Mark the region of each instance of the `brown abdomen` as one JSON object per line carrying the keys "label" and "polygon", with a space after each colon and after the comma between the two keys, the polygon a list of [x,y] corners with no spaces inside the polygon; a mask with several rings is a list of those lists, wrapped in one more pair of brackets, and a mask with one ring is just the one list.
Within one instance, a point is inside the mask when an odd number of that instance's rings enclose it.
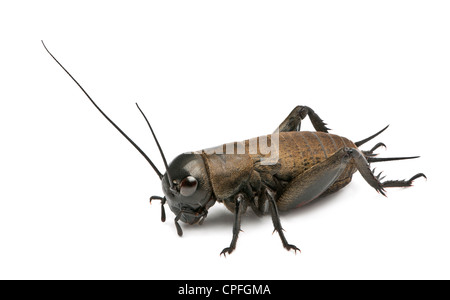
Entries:
{"label": "brown abdomen", "polygon": [[[299,175],[313,166],[325,160],[330,156],[343,147],[349,147],[356,148],[355,144],[346,138],[332,134],[320,132],[312,132],[303,131],[299,132],[282,132],[279,137],[280,169],[276,175],[281,179],[289,181],[294,177]],[[350,182],[352,174],[357,170],[351,163],[342,174],[336,181],[324,194],[328,194],[337,190],[343,187]]]}

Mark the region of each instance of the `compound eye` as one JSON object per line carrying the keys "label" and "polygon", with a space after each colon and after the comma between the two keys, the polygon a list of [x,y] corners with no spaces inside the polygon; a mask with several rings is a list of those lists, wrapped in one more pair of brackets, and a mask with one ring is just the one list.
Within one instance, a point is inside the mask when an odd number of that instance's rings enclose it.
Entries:
{"label": "compound eye", "polygon": [[188,176],[182,180],[180,184],[180,191],[181,195],[186,196],[190,196],[194,194],[197,188],[198,183],[196,179],[192,176]]}

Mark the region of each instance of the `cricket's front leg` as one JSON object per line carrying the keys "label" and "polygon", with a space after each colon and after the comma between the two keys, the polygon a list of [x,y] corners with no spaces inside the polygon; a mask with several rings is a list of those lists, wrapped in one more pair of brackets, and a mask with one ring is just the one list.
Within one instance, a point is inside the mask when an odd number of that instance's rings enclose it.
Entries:
{"label": "cricket's front leg", "polygon": [[226,253],[230,254],[235,250],[238,237],[239,234],[241,230],[241,218],[242,214],[245,210],[243,206],[245,199],[243,194],[239,193],[235,198],[235,218],[233,228],[233,235],[232,240],[229,247],[224,248],[220,254],[221,256],[222,254],[226,257]]}
{"label": "cricket's front leg", "polygon": [[161,202],[161,221],[164,222],[165,222],[166,218],[166,212],[165,214],[164,204],[166,203],[166,199],[165,197],[155,196],[151,196],[150,199],[150,205],[152,202],[152,200],[160,200]]}

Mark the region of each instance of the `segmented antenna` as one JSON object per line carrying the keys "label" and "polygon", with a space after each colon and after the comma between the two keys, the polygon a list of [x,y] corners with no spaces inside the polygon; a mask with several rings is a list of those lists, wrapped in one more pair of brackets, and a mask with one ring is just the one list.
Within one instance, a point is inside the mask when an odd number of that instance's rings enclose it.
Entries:
{"label": "segmented antenna", "polygon": [[169,173],[169,169],[165,156],[153,130],[147,118],[143,112],[140,108],[137,102],[136,105],[139,110],[143,116],[148,125],[149,128],[153,136],[158,148],[164,163],[166,170],[167,178],[169,182],[170,188],[173,189],[173,182],[171,177]]}
{"label": "segmented antenna", "polygon": [[[118,131],[130,142],[147,161],[151,166],[162,181],[163,176],[151,160],[135,142],[124,133],[97,105],[89,95],[79,83],[55,57],[47,48],[43,41],[41,40],[42,43],[45,49],[49,54],[56,62],[69,76],[78,86],[97,109]],[[163,157],[165,164],[166,164],[164,157]]]}

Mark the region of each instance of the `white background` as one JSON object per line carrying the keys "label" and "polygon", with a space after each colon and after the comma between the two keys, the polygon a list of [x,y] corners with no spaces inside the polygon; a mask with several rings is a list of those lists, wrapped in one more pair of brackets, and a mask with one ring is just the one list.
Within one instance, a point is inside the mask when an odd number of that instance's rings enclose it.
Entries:
{"label": "white background", "polygon": [[[446,1],[79,1],[18,1],[2,3],[0,11],[1,44],[0,51],[0,279],[450,279],[450,265],[448,173],[448,112],[450,69],[450,4]],[[218,253],[230,243],[233,217],[220,203],[213,206],[203,226],[183,226],[184,237],[177,237],[172,214],[167,208],[168,222],[160,223],[160,203],[148,204],[149,195],[162,195],[159,180],[144,159],[94,108],[76,86],[42,48],[41,39],[79,81],[110,117],[141,146],[163,171],[163,165],[144,121],[133,103],[138,102],[149,118],[169,161],[180,153],[270,133],[297,104],[309,105],[328,123],[333,132],[359,141],[389,124],[389,130],[362,149],[368,149],[380,140],[388,145],[387,150],[380,149],[381,156],[422,155],[419,160],[379,163],[376,170],[386,170],[387,179],[403,179],[424,171],[429,180],[419,179],[411,189],[389,189],[387,198],[377,194],[357,173],[350,185],[338,193],[308,206],[282,215],[282,221],[288,241],[302,249],[301,255],[284,250],[268,216],[260,219],[249,211],[244,219],[236,251],[225,258]],[[305,121],[304,129],[313,128]]]}

